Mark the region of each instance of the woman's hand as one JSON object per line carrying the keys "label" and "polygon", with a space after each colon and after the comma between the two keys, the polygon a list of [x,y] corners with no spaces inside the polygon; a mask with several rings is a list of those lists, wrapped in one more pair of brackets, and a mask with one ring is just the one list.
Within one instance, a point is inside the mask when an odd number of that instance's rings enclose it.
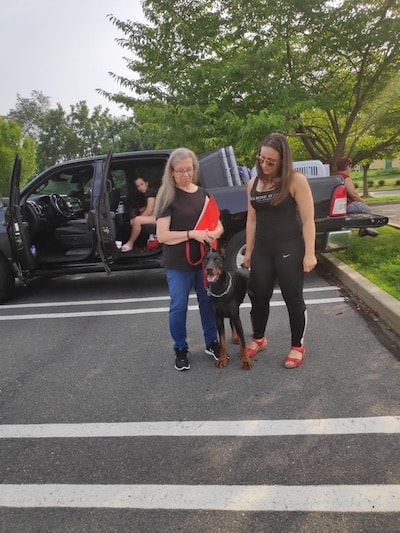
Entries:
{"label": "woman's hand", "polygon": [[311,272],[317,264],[317,260],[315,254],[306,254],[303,259],[303,271],[306,272]]}
{"label": "woman's hand", "polygon": [[251,265],[251,253],[247,253],[247,251],[244,256],[243,263],[243,267],[249,269]]}
{"label": "woman's hand", "polygon": [[211,244],[220,238],[224,231],[224,228],[221,221],[218,221],[216,228],[213,230],[190,230],[190,237],[195,239],[200,242],[207,244]]}
{"label": "woman's hand", "polygon": [[204,230],[190,230],[190,238],[196,240],[201,243],[208,244],[212,244],[218,237],[216,236],[217,234],[216,230],[212,231]]}

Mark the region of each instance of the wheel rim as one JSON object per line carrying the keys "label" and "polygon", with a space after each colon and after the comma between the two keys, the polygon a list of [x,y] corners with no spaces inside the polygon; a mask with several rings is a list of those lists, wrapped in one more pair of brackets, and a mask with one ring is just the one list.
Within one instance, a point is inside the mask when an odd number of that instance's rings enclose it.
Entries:
{"label": "wheel rim", "polygon": [[242,268],[244,263],[244,258],[246,250],[246,246],[244,245],[239,248],[235,257],[235,262],[236,268]]}

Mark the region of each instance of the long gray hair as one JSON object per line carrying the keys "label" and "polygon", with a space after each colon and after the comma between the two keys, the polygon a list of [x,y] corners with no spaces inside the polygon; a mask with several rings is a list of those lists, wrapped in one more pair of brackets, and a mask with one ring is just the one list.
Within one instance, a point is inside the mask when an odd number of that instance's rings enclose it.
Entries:
{"label": "long gray hair", "polygon": [[199,162],[194,152],[189,149],[181,147],[174,150],[170,155],[167,161],[162,179],[162,184],[157,194],[154,213],[157,218],[173,201],[175,197],[176,187],[175,180],[173,174],[175,166],[180,161],[186,159],[191,158],[193,163],[194,171],[192,182],[197,184],[198,178]]}

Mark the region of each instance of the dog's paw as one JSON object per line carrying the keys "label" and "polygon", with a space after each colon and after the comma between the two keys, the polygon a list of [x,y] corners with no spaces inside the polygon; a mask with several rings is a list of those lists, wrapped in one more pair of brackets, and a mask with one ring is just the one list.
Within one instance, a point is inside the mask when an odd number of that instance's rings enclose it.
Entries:
{"label": "dog's paw", "polygon": [[221,355],[220,357],[215,363],[215,364],[217,367],[218,368],[222,368],[226,367],[229,361],[229,358],[221,358]]}
{"label": "dog's paw", "polygon": [[248,360],[245,360],[241,361],[241,365],[242,369],[249,370],[253,367],[252,363],[249,358]]}

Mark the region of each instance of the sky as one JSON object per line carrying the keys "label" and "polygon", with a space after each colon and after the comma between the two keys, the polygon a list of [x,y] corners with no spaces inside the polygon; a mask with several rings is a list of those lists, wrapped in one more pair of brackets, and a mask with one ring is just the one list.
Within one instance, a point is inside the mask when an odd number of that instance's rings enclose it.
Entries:
{"label": "sky", "polygon": [[145,22],[140,0],[1,0],[0,11],[0,116],[6,115],[16,105],[18,93],[22,98],[30,98],[33,90],[40,91],[50,98],[50,107],[55,108],[59,102],[67,113],[71,106],[85,99],[90,109],[98,105],[109,109],[112,115],[119,116],[128,112],[97,93],[97,88],[117,93],[126,91],[112,79],[108,72],[132,78],[122,57],[127,53],[114,40],[125,36],[106,17],[111,14],[124,21]]}

